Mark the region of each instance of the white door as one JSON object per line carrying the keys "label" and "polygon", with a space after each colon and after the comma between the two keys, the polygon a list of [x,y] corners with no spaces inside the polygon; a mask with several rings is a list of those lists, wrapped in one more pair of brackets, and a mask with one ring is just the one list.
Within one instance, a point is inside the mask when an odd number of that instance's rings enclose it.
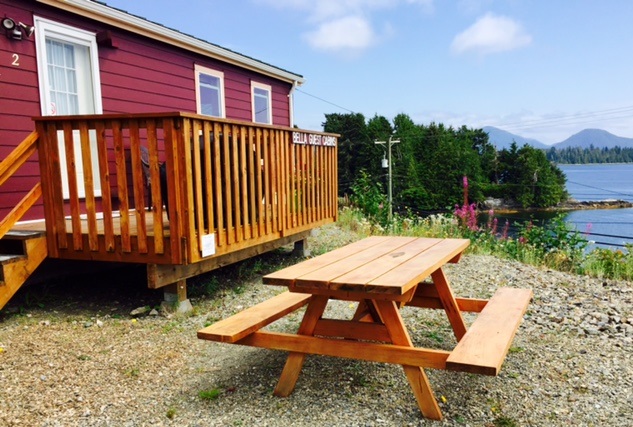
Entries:
{"label": "white door", "polygon": [[[102,113],[97,49],[95,34],[42,18],[35,17],[37,56],[42,115],[61,115],[98,114]],[[77,176],[78,197],[85,197],[85,180],[78,132],[74,134],[75,145],[74,152]],[[101,195],[101,189],[99,177],[98,159],[96,153],[96,136],[92,130],[90,134],[94,193],[97,197]],[[68,177],[66,173],[66,154],[61,131],[58,135],[58,141],[62,171],[62,186],[64,198],[69,197]]]}

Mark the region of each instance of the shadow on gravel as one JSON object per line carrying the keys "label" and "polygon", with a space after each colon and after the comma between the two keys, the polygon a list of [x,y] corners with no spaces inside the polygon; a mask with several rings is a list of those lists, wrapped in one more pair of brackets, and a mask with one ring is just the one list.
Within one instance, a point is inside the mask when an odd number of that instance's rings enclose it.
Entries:
{"label": "shadow on gravel", "polygon": [[[96,262],[53,260],[46,260],[33,277],[20,289],[0,312],[0,321],[10,316],[36,311],[55,312],[70,315],[78,314],[92,316],[108,314],[119,317],[129,317],[129,313],[136,308],[146,306],[158,309],[163,299],[163,291],[147,288],[146,266],[142,264],[119,264]],[[287,248],[282,248],[191,278],[187,280],[189,297],[199,299],[213,298],[221,291],[231,288],[240,290],[244,283],[291,264],[298,262],[300,258]]]}

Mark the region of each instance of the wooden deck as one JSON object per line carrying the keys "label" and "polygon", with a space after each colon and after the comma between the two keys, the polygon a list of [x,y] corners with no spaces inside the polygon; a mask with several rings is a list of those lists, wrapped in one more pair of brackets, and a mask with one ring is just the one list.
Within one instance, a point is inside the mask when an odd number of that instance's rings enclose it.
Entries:
{"label": "wooden deck", "polygon": [[[42,117],[35,119],[39,140],[39,150],[49,256],[55,258],[180,265],[193,264],[212,257],[264,244],[282,238],[295,235],[335,220],[337,216],[337,158],[336,135],[219,119],[184,113],[163,114]],[[60,158],[60,145],[65,147],[67,162]],[[83,179],[79,182],[80,170],[79,165],[83,165]],[[66,195],[62,177],[67,177]]]}
{"label": "wooden deck", "polygon": [[[33,231],[45,233],[46,231],[46,227],[45,220],[39,220],[37,221],[31,221],[18,223],[12,227],[13,230],[26,231]],[[115,213],[113,218],[115,234],[120,235],[121,228],[120,223],[120,215]],[[153,236],[154,232],[153,217],[148,217],[146,225],[147,225],[147,230],[148,236]],[[99,234],[104,234],[105,228],[103,219],[97,219],[97,230]],[[133,218],[130,222],[130,231],[134,234],[138,233],[137,232],[136,220]],[[169,224],[168,219],[164,215],[163,225],[166,234],[169,235]],[[82,228],[88,229],[86,217],[81,219]],[[71,219],[67,218],[66,221],[66,226],[70,229],[72,225]]]}
{"label": "wooden deck", "polygon": [[[288,244],[305,241],[311,229],[337,220],[337,135],[207,117],[188,113],[140,114],[73,116],[51,116],[35,118],[35,130],[0,163],[0,185],[4,184],[36,153],[39,158],[40,178],[8,215],[0,219],[0,239],[9,237],[11,230],[40,232],[18,254],[1,253],[6,259],[0,261],[0,301],[7,301],[44,258],[147,264],[148,285],[153,288],[166,286],[166,293],[176,294],[179,301],[186,299],[184,279]],[[17,223],[41,197],[45,220]],[[19,267],[13,260],[22,259]]]}
{"label": "wooden deck", "polygon": [[[69,233],[66,235],[69,245],[63,257],[58,257],[65,259],[86,259],[83,248],[89,245],[87,232],[89,228],[88,219],[84,217],[74,223],[80,225],[82,232],[79,239],[73,239],[73,234]],[[165,213],[161,229],[161,235],[155,233],[154,220],[153,215],[147,215],[144,226],[147,239],[153,247],[155,238],[169,239],[170,235],[169,230],[169,222]],[[16,224],[12,229],[19,231],[30,231],[46,233],[46,224],[44,220]],[[121,241],[122,233],[124,229],[121,224],[121,217],[120,213],[114,212],[112,219],[112,228],[114,232],[114,239],[116,246],[121,246]],[[98,243],[98,247],[105,247],[105,242],[106,222],[102,217],[97,219],[95,223],[96,227]],[[139,226],[135,215],[131,215],[129,221],[128,225],[131,243],[135,243],[138,235]],[[162,261],[162,257],[143,257],[144,253],[146,255],[152,251],[149,250],[143,253],[133,255],[137,262],[141,261],[149,263],[153,263]],[[103,261],[113,260],[110,253],[102,254],[98,251],[92,251],[90,260]],[[122,251],[119,255],[117,262],[126,262],[126,251]],[[69,218],[65,220],[67,229],[71,230],[73,226],[73,220]]]}

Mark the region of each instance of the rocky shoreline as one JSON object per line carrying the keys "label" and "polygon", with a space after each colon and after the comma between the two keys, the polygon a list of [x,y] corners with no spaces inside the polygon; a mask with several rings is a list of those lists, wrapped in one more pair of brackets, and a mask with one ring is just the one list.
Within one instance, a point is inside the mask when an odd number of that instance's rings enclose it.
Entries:
{"label": "rocky shoreline", "polygon": [[557,206],[556,209],[567,210],[596,209],[614,209],[631,208],[633,207],[633,203],[621,200],[615,200],[591,201],[582,201],[570,200]]}
{"label": "rocky shoreline", "polygon": [[614,209],[633,208],[633,203],[617,199],[613,199],[597,201],[579,201],[571,199],[548,208],[522,208],[515,203],[509,202],[503,199],[496,199],[488,198],[481,205],[481,209],[492,209],[497,212],[503,213],[525,211],[529,212],[544,211],[567,211],[593,209]]}

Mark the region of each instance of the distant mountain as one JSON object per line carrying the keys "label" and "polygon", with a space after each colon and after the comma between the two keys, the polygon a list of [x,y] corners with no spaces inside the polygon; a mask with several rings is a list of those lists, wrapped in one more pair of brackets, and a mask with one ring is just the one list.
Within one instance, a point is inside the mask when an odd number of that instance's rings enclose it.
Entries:
{"label": "distant mountain", "polygon": [[624,148],[633,148],[633,138],[620,137],[600,129],[585,129],[573,135],[562,142],[554,144],[553,147],[560,149],[571,147],[589,148],[592,144],[596,148],[613,148],[617,146]]}
{"label": "distant mountain", "polygon": [[551,147],[534,139],[522,137],[492,126],[486,126],[482,128],[484,132],[488,133],[489,137],[489,142],[496,146],[497,150],[509,149],[513,141],[516,142],[519,148],[526,144],[538,149],[547,149]]}

